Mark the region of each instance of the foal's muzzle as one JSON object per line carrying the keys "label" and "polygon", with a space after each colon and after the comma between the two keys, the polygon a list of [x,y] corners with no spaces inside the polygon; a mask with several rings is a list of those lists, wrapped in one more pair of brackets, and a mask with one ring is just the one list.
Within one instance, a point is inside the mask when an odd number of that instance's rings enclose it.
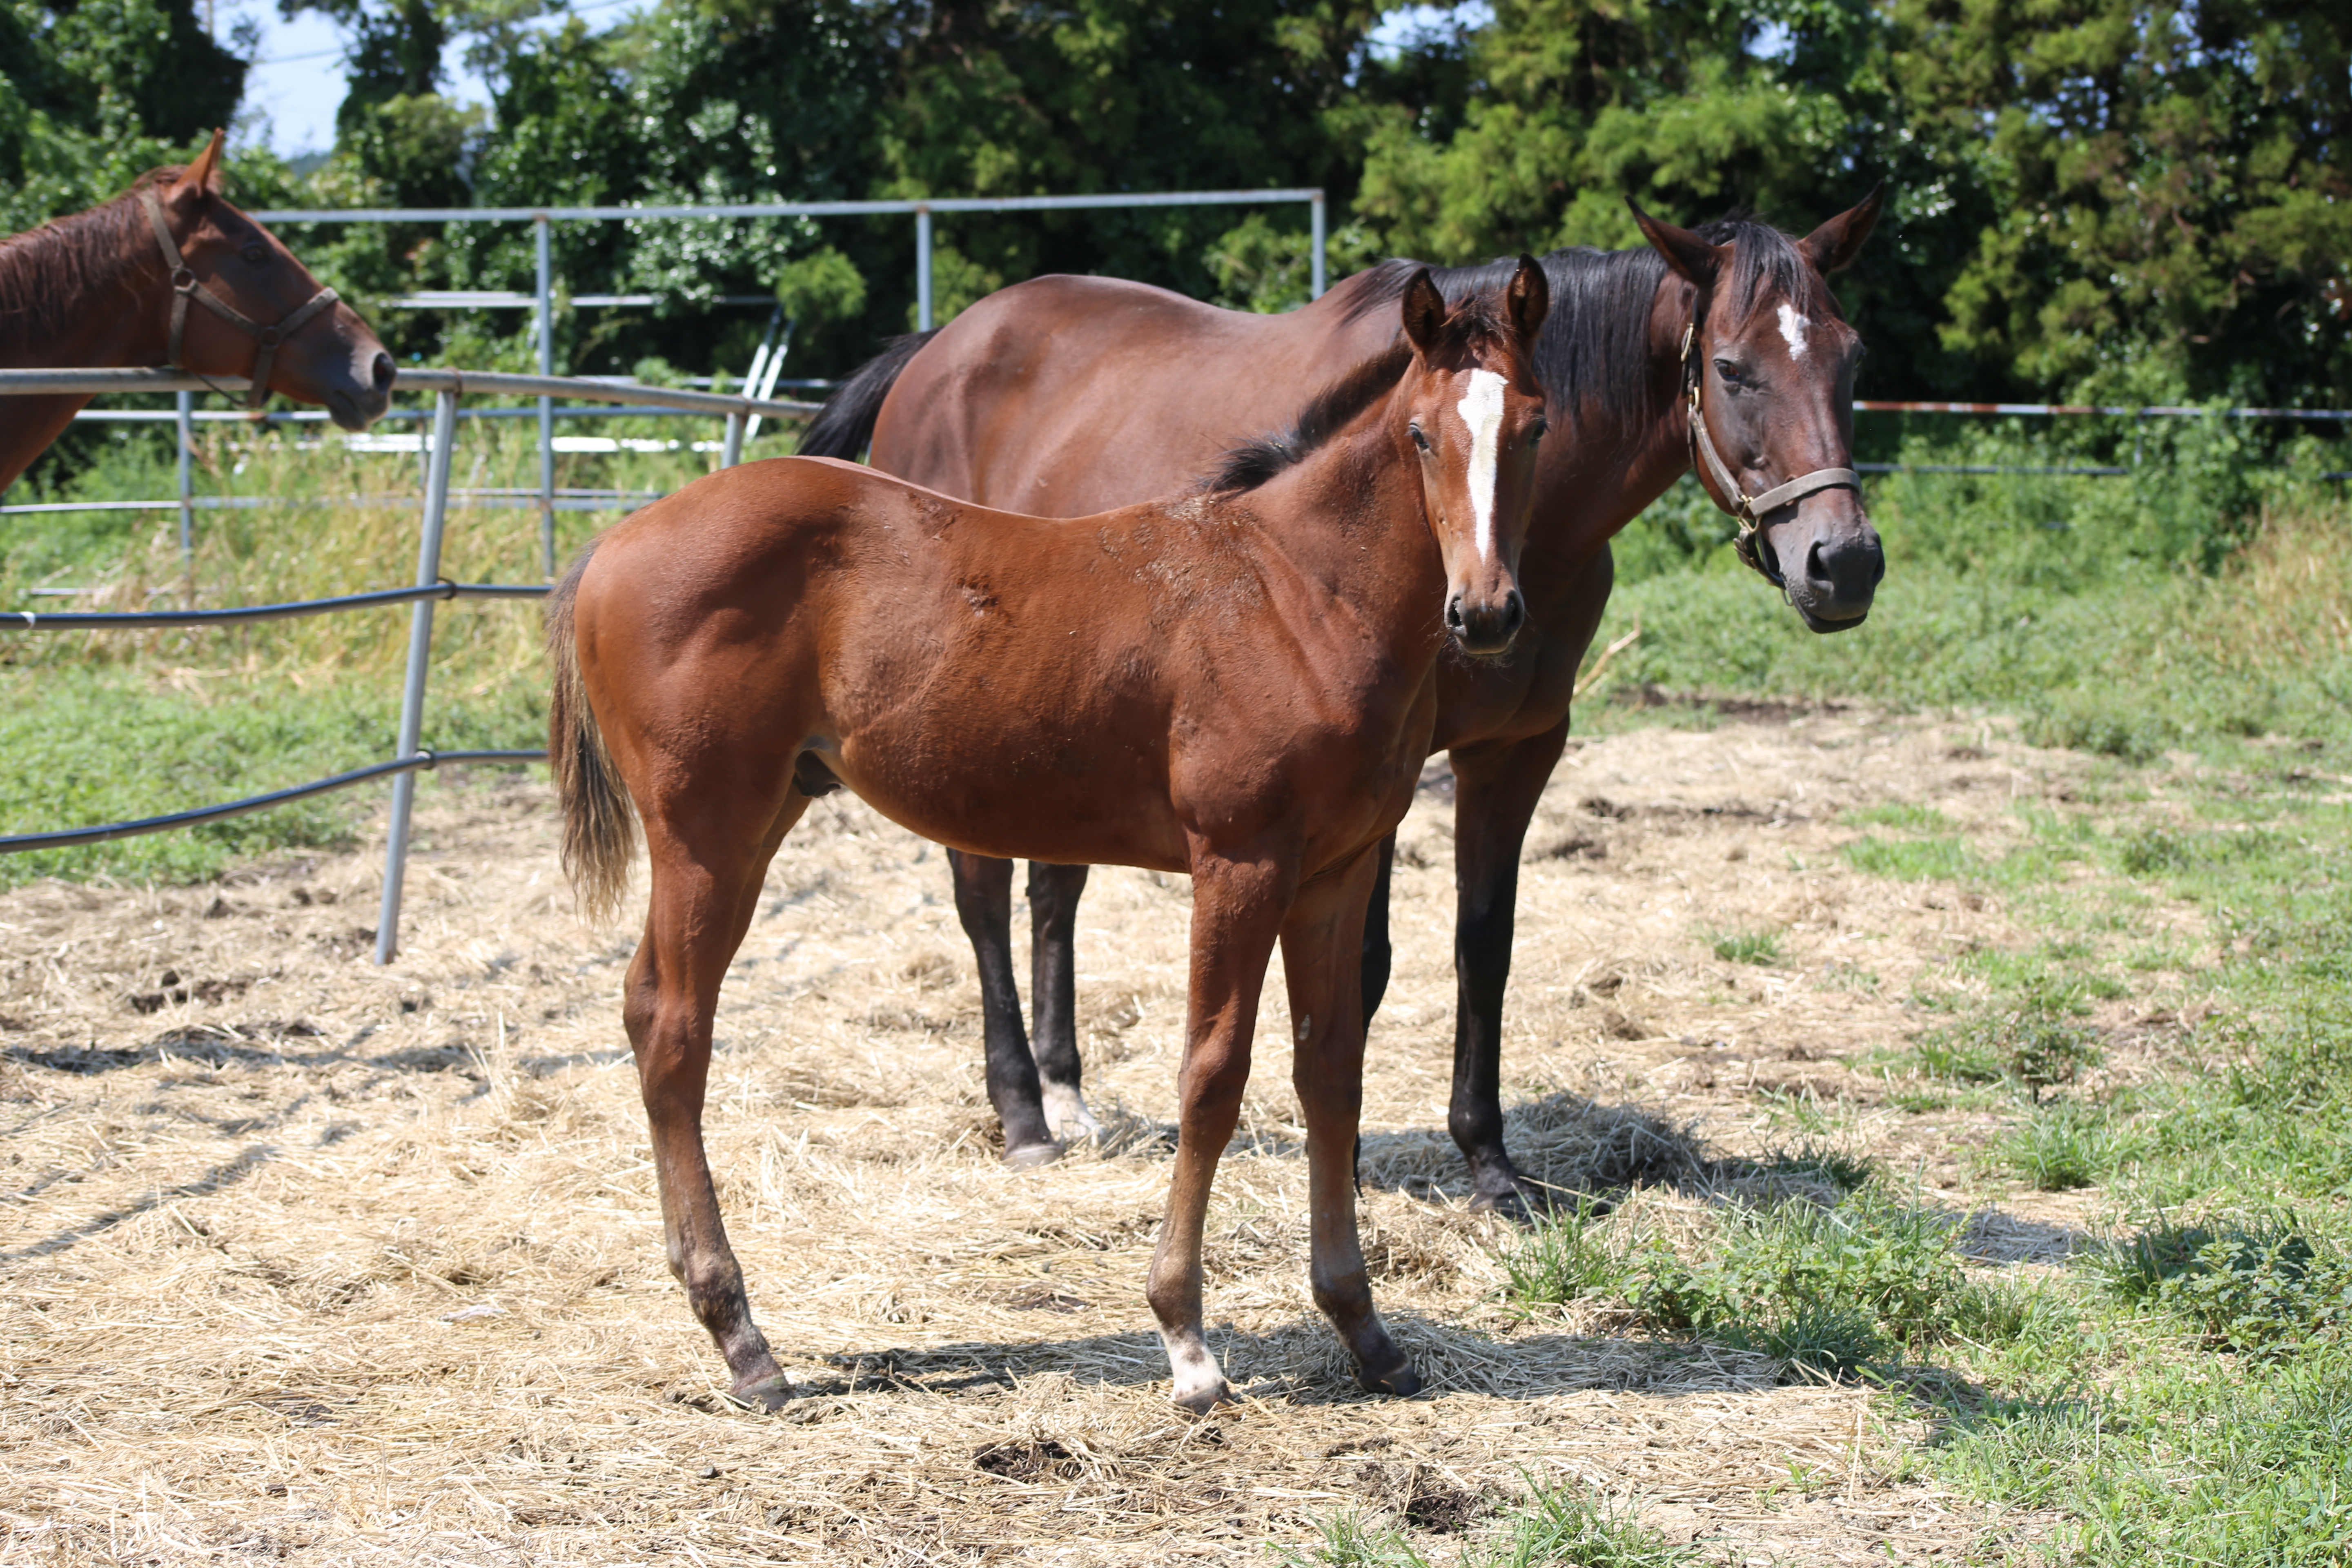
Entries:
{"label": "foal's muzzle", "polygon": [[1496,658],[1507,651],[1527,619],[1522,595],[1512,588],[1498,601],[1472,602],[1465,594],[1457,592],[1449,598],[1444,616],[1448,632],[1463,653],[1480,658]]}

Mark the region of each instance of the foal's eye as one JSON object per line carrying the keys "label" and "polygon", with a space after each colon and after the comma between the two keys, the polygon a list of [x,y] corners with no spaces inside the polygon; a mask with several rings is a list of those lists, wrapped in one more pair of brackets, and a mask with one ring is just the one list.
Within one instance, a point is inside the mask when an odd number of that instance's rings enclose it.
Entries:
{"label": "foal's eye", "polygon": [[247,264],[259,265],[264,261],[267,254],[263,246],[257,242],[247,244],[242,252],[243,258]]}
{"label": "foal's eye", "polygon": [[1548,421],[1538,416],[1529,426],[1528,437],[1528,444],[1532,446],[1540,442],[1549,432]]}
{"label": "foal's eye", "polygon": [[1727,384],[1738,384],[1742,379],[1740,368],[1734,363],[1722,359],[1717,359],[1713,363],[1719,377]]}
{"label": "foal's eye", "polygon": [[1411,437],[1417,447],[1424,454],[1430,450],[1430,443],[1425,435],[1416,423],[1409,426]]}

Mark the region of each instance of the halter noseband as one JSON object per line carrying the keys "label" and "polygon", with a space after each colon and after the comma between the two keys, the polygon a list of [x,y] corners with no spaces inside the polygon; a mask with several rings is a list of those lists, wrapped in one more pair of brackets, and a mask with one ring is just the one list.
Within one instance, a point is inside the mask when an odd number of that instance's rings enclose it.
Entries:
{"label": "halter noseband", "polygon": [[153,185],[143,186],[139,193],[171,277],[174,295],[166,368],[182,369],[184,337],[189,301],[192,298],[257,341],[257,357],[251,371],[247,413],[257,418],[268,395],[268,383],[275,353],[284,340],[338,300],[338,293],[327,286],[274,326],[263,326],[253,321],[210,290],[189,268],[172,236]]}
{"label": "halter noseband", "polygon": [[1714,481],[1716,503],[1737,521],[1740,531],[1733,548],[1744,563],[1786,593],[1786,580],[1764,566],[1757,542],[1763,516],[1819,490],[1843,487],[1860,491],[1859,475],[1850,468],[1822,468],[1806,473],[1753,497],[1746,494],[1715,445],[1706,426],[1702,399],[1703,368],[1698,362],[1696,331],[1708,301],[1702,291],[1684,335],[1681,356],[1688,416],[1688,437],[1695,462]]}

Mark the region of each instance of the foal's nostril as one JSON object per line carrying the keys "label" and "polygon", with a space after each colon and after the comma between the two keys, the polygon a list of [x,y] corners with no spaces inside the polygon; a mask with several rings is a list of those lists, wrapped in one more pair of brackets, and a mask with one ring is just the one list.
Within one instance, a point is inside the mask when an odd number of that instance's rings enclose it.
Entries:
{"label": "foal's nostril", "polygon": [[1515,588],[1507,595],[1501,616],[1501,634],[1506,640],[1514,637],[1524,623],[1526,616],[1524,602],[1520,594]]}
{"label": "foal's nostril", "polygon": [[396,374],[396,367],[388,353],[380,351],[374,357],[371,369],[372,382],[374,391],[389,393]]}
{"label": "foal's nostril", "polygon": [[1457,592],[1450,597],[1447,603],[1444,618],[1449,631],[1459,634],[1465,629],[1465,623],[1463,596]]}

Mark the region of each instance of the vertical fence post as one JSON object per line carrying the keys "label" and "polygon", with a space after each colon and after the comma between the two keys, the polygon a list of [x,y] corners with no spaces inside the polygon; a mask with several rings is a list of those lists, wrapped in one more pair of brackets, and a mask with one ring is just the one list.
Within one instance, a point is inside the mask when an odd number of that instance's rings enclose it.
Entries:
{"label": "vertical fence post", "polygon": [[931,263],[932,241],[931,215],[928,205],[919,205],[916,213],[916,229],[918,331],[929,331],[933,324],[932,268]]}
{"label": "vertical fence post", "polygon": [[[536,278],[535,305],[538,365],[541,375],[552,375],[551,223],[543,212],[535,217]],[[557,568],[553,500],[552,398],[543,395],[538,399],[541,530],[545,574],[552,579]]]}
{"label": "vertical fence post", "polygon": [[192,461],[193,456],[193,392],[183,390],[176,395],[176,467],[179,510],[179,542],[187,585],[188,606],[194,608],[194,595]]}
{"label": "vertical fence post", "polygon": [[1326,289],[1327,211],[1324,193],[1318,189],[1310,199],[1310,299],[1319,299]]}
{"label": "vertical fence post", "polygon": [[745,433],[746,415],[740,410],[726,416],[726,428],[721,455],[720,468],[732,468],[740,462]]}
{"label": "vertical fence post", "polygon": [[[418,586],[428,586],[439,581],[441,547],[449,486],[457,399],[454,390],[436,393],[417,575]],[[394,776],[376,949],[377,964],[388,964],[395,953],[415,779],[414,771]],[[434,601],[421,598],[412,607],[411,638],[395,755],[404,760],[415,755],[421,742],[421,724],[434,618]]]}

